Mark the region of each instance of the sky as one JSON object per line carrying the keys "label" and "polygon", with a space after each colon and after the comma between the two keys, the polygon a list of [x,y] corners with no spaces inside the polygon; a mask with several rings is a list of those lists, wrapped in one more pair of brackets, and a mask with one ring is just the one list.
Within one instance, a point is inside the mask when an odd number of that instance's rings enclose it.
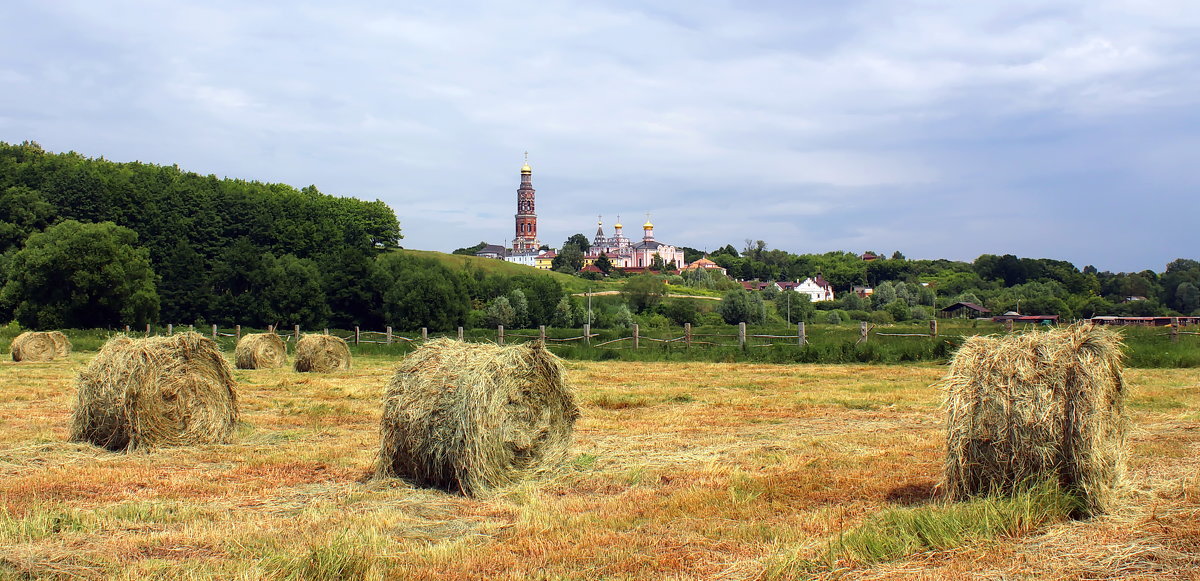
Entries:
{"label": "sky", "polygon": [[36,141],[49,151],[170,165],[198,173],[319,188],[325,193],[386,201],[400,218],[404,247],[444,251],[512,239],[519,171],[526,150],[533,170],[540,240],[556,248],[574,232],[592,236],[600,216],[607,234],[618,216],[635,239],[648,213],[659,241],[706,250],[758,240],[789,252],[869,251],[970,261],[985,253],[1060,259],[1113,271],[1161,270],[1174,257],[1200,258],[1200,16],[1193,0],[984,1],[532,2],[313,2],[16,0],[0,5],[0,142]]}

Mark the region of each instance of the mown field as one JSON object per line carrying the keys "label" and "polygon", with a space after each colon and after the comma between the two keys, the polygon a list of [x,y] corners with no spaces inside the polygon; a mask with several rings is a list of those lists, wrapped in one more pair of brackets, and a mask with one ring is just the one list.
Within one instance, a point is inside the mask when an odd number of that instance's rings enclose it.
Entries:
{"label": "mown field", "polygon": [[1200,567],[1200,375],[1190,369],[1133,369],[1126,374],[1132,389],[1131,490],[1121,511],[1080,523],[1020,506],[1015,516],[997,501],[1001,530],[939,539],[880,557],[853,550],[846,541],[874,533],[871,543],[887,544],[889,517],[903,515],[948,526],[955,521],[935,491],[945,439],[938,392],[930,387],[945,370],[935,364],[845,365],[603,361],[567,362],[583,413],[569,463],[556,476],[507,489],[479,500],[369,477],[377,449],[382,390],[396,363],[396,355],[359,355],[350,372],[327,375],[298,374],[288,369],[237,372],[243,420],[233,444],[122,454],[65,441],[74,394],[73,377],[95,353],[85,352],[51,363],[0,362],[0,578],[229,579],[757,579],[761,578],[956,579],[1197,578]]}

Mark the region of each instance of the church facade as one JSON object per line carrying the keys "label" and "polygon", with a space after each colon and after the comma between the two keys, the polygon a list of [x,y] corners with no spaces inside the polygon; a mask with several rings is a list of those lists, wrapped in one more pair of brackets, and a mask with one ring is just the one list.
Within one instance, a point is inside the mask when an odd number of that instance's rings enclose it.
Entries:
{"label": "church facade", "polygon": [[607,238],[604,234],[602,221],[598,221],[597,230],[588,253],[584,257],[585,263],[590,264],[596,262],[602,253],[615,267],[623,269],[647,269],[653,265],[656,257],[660,258],[665,270],[676,270],[685,266],[684,251],[674,246],[660,242],[655,239],[653,230],[654,226],[648,218],[643,227],[643,238],[635,242],[623,234],[623,226],[618,219],[614,227],[613,236]]}

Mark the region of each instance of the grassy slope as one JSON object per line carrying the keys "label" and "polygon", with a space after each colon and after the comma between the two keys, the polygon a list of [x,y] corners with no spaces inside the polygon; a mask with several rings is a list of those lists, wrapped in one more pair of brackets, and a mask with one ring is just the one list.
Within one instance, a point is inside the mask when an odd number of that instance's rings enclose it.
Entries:
{"label": "grassy slope", "polygon": [[560,283],[567,292],[585,292],[589,287],[598,290],[612,290],[618,288],[620,284],[602,281],[591,281],[565,274],[536,268],[500,260],[472,256],[449,254],[433,251],[407,249],[399,251],[427,258],[435,259],[453,270],[460,270],[467,268],[482,272],[499,274],[507,276],[531,275],[539,275],[552,277]]}
{"label": "grassy slope", "polygon": [[[582,293],[590,290],[594,292],[615,291],[623,287],[625,279],[619,279],[608,281],[594,281],[556,272],[544,270],[499,260],[472,256],[449,254],[433,251],[404,249],[399,251],[437,260],[453,270],[468,268],[485,272],[513,276],[533,274],[553,277],[563,286],[564,290],[574,293]],[[692,289],[671,284],[669,293],[713,297],[720,297],[723,293]]]}
{"label": "grassy slope", "polygon": [[845,558],[826,564],[832,542],[896,507],[928,506],[940,467],[944,428],[933,383],[944,370],[935,366],[865,366],[568,362],[582,410],[570,464],[552,478],[517,485],[485,500],[410,487],[400,480],[367,480],[377,451],[381,391],[396,365],[396,357],[357,357],[353,371],[330,375],[298,374],[286,369],[237,372],[243,424],[233,444],[120,455],[65,441],[74,392],[73,378],[93,354],[76,352],[68,361],[29,363],[0,362],[0,578],[366,578],[471,579],[480,578],[685,579],[831,576],[836,567],[840,578],[1079,578],[1140,574],[1145,578],[1184,577],[1200,563],[1200,480],[1196,478],[1200,393],[1189,370],[1132,370],[1131,478],[1136,488],[1126,510],[1100,520],[1049,524],[1032,532],[907,556],[875,565]]}

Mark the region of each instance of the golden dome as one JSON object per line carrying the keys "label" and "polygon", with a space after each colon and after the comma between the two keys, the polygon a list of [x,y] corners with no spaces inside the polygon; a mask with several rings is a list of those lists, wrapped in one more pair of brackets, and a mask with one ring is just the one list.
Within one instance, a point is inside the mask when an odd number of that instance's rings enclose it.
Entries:
{"label": "golden dome", "polygon": [[616,222],[618,223],[614,224],[614,228],[619,229],[623,228],[622,224],[620,222]]}
{"label": "golden dome", "polygon": [[525,163],[521,168],[521,173],[531,173],[531,167],[527,164],[529,163]]}
{"label": "golden dome", "polygon": [[647,221],[643,226],[644,229],[651,229],[653,228],[653,224],[648,220]]}

